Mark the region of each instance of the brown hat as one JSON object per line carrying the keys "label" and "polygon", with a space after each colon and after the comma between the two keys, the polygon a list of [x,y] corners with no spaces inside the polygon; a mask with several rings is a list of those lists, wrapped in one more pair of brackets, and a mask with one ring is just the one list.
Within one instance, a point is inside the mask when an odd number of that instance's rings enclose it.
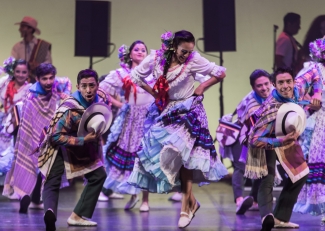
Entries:
{"label": "brown hat", "polygon": [[22,25],[20,24],[26,25],[31,27],[36,31],[34,32],[38,35],[41,33],[39,29],[37,27],[37,20],[29,16],[25,16],[22,20],[21,22],[15,23],[15,25]]}

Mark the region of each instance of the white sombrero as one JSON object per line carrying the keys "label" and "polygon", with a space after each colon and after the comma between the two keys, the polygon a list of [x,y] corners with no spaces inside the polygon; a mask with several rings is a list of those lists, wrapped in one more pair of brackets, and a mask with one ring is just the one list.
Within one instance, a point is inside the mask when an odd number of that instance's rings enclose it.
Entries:
{"label": "white sombrero", "polygon": [[100,135],[101,135],[107,131],[111,125],[113,116],[111,110],[109,106],[103,103],[95,103],[93,104],[87,108],[82,117],[80,122],[77,134],[77,136],[82,137],[83,137],[90,133],[94,131],[96,133]]}
{"label": "white sombrero", "polygon": [[294,103],[284,103],[279,109],[277,113],[275,128],[275,134],[277,138],[282,138],[286,136],[289,132],[295,131],[300,135],[302,134],[305,129],[306,125],[306,116],[305,112],[302,107]]}

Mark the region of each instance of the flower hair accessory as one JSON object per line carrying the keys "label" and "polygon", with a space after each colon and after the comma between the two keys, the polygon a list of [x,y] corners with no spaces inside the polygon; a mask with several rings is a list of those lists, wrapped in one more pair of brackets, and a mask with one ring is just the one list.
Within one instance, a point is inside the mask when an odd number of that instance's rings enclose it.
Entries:
{"label": "flower hair accessory", "polygon": [[173,44],[174,34],[170,31],[166,31],[168,32],[163,33],[161,36],[162,45],[161,48],[163,51],[172,50],[173,50]]}
{"label": "flower hair accessory", "polygon": [[309,44],[310,56],[314,61],[321,62],[325,62],[325,35],[323,38],[319,39],[317,39]]}
{"label": "flower hair accessory", "polygon": [[16,61],[15,58],[11,57],[10,57],[4,61],[3,64],[3,68],[4,72],[6,72],[9,76],[13,76],[14,72],[13,67]]}
{"label": "flower hair accessory", "polygon": [[123,68],[129,68],[128,65],[128,49],[127,45],[123,44],[118,50],[118,57],[120,61],[120,66]]}

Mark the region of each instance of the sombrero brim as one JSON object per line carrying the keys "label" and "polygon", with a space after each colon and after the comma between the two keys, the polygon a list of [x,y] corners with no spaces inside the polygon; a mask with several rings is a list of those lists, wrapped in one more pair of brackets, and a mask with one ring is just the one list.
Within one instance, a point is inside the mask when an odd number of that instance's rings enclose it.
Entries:
{"label": "sombrero brim", "polygon": [[84,126],[87,119],[90,115],[96,112],[98,112],[102,113],[105,119],[107,119],[107,121],[105,125],[105,129],[103,131],[104,134],[109,128],[112,122],[113,116],[112,112],[108,105],[107,105],[103,103],[94,103],[86,109],[86,110],[82,116],[81,120],[79,124],[77,135],[79,137],[85,137],[89,132],[84,129]]}
{"label": "sombrero brim", "polygon": [[301,123],[299,125],[296,129],[296,132],[300,135],[303,133],[306,127],[306,114],[302,107],[297,104],[293,103],[283,103],[285,104],[281,105],[277,113],[275,124],[275,134],[277,138],[281,138],[285,137],[285,134],[283,134],[282,127],[282,122],[284,117],[287,112],[291,111],[295,111],[299,115],[301,119]]}

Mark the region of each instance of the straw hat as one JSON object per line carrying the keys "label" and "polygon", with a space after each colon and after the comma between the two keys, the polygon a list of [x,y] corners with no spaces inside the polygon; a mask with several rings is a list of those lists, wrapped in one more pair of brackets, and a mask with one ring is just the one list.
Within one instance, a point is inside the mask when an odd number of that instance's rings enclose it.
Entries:
{"label": "straw hat", "polygon": [[107,131],[111,125],[113,116],[111,110],[108,105],[107,105],[103,103],[94,103],[86,109],[86,110],[82,116],[79,126],[77,134],[77,136],[82,137],[83,137],[92,132],[94,132],[100,135],[101,135]]}
{"label": "straw hat", "polygon": [[25,16],[22,20],[21,22],[15,23],[15,25],[26,25],[31,27],[36,31],[34,32],[38,35],[40,35],[41,31],[37,28],[37,24],[38,24],[37,20],[29,16]]}

